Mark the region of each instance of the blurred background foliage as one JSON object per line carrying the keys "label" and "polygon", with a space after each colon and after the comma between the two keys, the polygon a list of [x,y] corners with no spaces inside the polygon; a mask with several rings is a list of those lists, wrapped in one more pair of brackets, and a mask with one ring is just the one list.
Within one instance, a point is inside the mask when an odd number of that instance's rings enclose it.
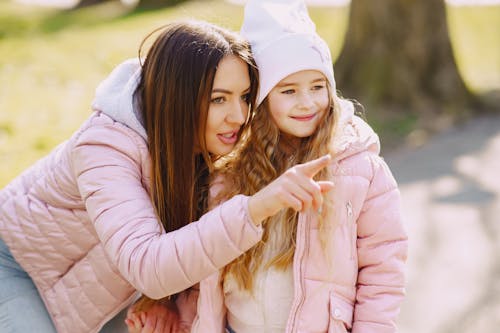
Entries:
{"label": "blurred background foliage", "polygon": [[[90,106],[96,86],[116,65],[125,59],[137,55],[139,45],[147,33],[171,20],[179,18],[193,18],[206,20],[236,30],[240,27],[243,16],[242,6],[220,0],[177,1],[173,4],[160,3],[159,7],[145,2],[136,6],[116,1],[90,2],[68,9],[59,9],[22,4],[5,0],[0,0],[0,187],[59,143],[68,138],[72,133],[90,113]],[[449,30],[456,61],[467,86],[477,94],[487,94],[500,88],[500,5],[480,6],[448,6],[446,10]],[[310,7],[310,13],[318,28],[319,34],[329,43],[334,59],[340,54],[348,25],[349,7],[345,6]],[[367,111],[378,118],[374,123],[386,145],[391,148],[419,129],[418,114],[411,113],[411,105],[397,120],[396,126],[383,126],[383,110],[378,110],[376,104]]]}

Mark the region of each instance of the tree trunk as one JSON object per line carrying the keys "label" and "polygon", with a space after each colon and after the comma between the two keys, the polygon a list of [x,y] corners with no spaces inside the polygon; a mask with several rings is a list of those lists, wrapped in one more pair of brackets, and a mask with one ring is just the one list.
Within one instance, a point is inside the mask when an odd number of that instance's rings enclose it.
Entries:
{"label": "tree trunk", "polygon": [[394,113],[412,113],[419,117],[423,116],[429,120],[438,115],[449,115],[454,118],[465,115],[469,107],[476,105],[478,100],[466,87],[458,71],[453,55],[448,33],[444,0],[351,0],[350,19],[344,47],[335,65],[337,85],[343,96],[356,99],[369,108],[378,111],[387,110]]}

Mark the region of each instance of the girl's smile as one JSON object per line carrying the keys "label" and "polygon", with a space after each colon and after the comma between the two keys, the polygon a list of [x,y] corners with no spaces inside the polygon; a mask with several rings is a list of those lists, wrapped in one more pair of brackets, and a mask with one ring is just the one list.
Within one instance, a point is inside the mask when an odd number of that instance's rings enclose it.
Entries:
{"label": "girl's smile", "polygon": [[294,116],[290,116],[290,118],[291,118],[298,121],[305,122],[313,120],[319,114],[317,113],[313,113],[315,114],[308,115]]}

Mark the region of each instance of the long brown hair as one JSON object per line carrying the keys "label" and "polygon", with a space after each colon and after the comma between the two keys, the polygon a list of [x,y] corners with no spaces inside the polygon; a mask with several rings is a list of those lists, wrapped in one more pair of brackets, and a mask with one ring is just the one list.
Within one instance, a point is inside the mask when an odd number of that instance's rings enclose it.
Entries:
{"label": "long brown hair", "polygon": [[[217,201],[221,201],[240,193],[247,195],[252,195],[267,185],[293,165],[306,162],[324,155],[330,152],[329,144],[333,139],[341,105],[339,98],[329,90],[330,104],[314,134],[301,140],[300,145],[292,156],[281,149],[280,141],[284,139],[270,114],[267,97],[257,109],[254,117],[245,135],[245,139],[235,151],[222,161],[224,164],[216,171],[222,173],[225,182],[224,191],[218,196]],[[223,278],[229,273],[235,278],[240,288],[248,290],[252,289],[254,275],[260,267],[275,267],[279,269],[286,269],[293,261],[297,229],[297,219],[298,215],[293,209],[287,209],[264,221],[266,226],[262,240],[223,269]],[[273,245],[278,247],[277,254],[267,262],[263,262],[265,249],[272,232],[277,242]],[[331,176],[326,168],[317,175],[316,179],[327,179]],[[328,205],[324,204],[322,216],[326,216],[330,213]],[[325,227],[320,216],[320,228]],[[327,239],[323,238],[322,242],[325,247]]]}
{"label": "long brown hair", "polygon": [[169,24],[152,32],[141,44],[141,49],[148,38],[155,32],[160,33],[152,45],[143,64],[141,77],[135,95],[139,105],[148,139],[148,145],[152,163],[151,168],[151,190],[150,195],[160,222],[166,232],[174,231],[198,219],[205,210],[208,187],[208,174],[213,166],[212,161],[214,157],[208,152],[205,141],[206,122],[213,83],[218,64],[225,56],[232,55],[237,56],[247,64],[251,82],[250,103],[254,106],[258,85],[258,75],[255,63],[251,54],[249,44],[236,34],[206,22],[192,21],[182,21]]}

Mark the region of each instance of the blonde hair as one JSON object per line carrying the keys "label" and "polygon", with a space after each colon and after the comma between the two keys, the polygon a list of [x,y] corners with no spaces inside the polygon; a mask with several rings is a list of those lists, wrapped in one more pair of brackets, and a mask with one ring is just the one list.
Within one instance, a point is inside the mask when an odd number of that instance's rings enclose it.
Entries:
{"label": "blonde hair", "polygon": [[[337,95],[328,88],[330,103],[314,134],[302,140],[294,155],[290,156],[280,148],[280,131],[271,116],[267,99],[258,107],[239,145],[232,153],[221,160],[217,166],[214,176],[224,181],[223,190],[216,196],[215,203],[219,203],[237,194],[252,195],[270,183],[285,171],[294,165],[315,159],[329,153],[331,148],[329,144],[333,140],[340,112],[341,103]],[[241,289],[251,290],[253,286],[253,279],[258,269],[273,267],[284,270],[292,264],[296,246],[297,224],[298,213],[291,209],[286,209],[264,221],[266,226],[262,240],[252,248],[225,267],[222,275],[223,279],[228,273],[234,277]],[[276,238],[277,254],[267,262],[263,263],[265,250],[272,232],[277,232]],[[329,216],[331,207],[325,203],[319,221],[319,228],[324,229],[325,225],[321,216]],[[314,178],[318,180],[332,179],[326,167]],[[327,241],[326,232],[320,232],[322,245],[325,249]],[[270,232],[270,226],[277,228]]]}

